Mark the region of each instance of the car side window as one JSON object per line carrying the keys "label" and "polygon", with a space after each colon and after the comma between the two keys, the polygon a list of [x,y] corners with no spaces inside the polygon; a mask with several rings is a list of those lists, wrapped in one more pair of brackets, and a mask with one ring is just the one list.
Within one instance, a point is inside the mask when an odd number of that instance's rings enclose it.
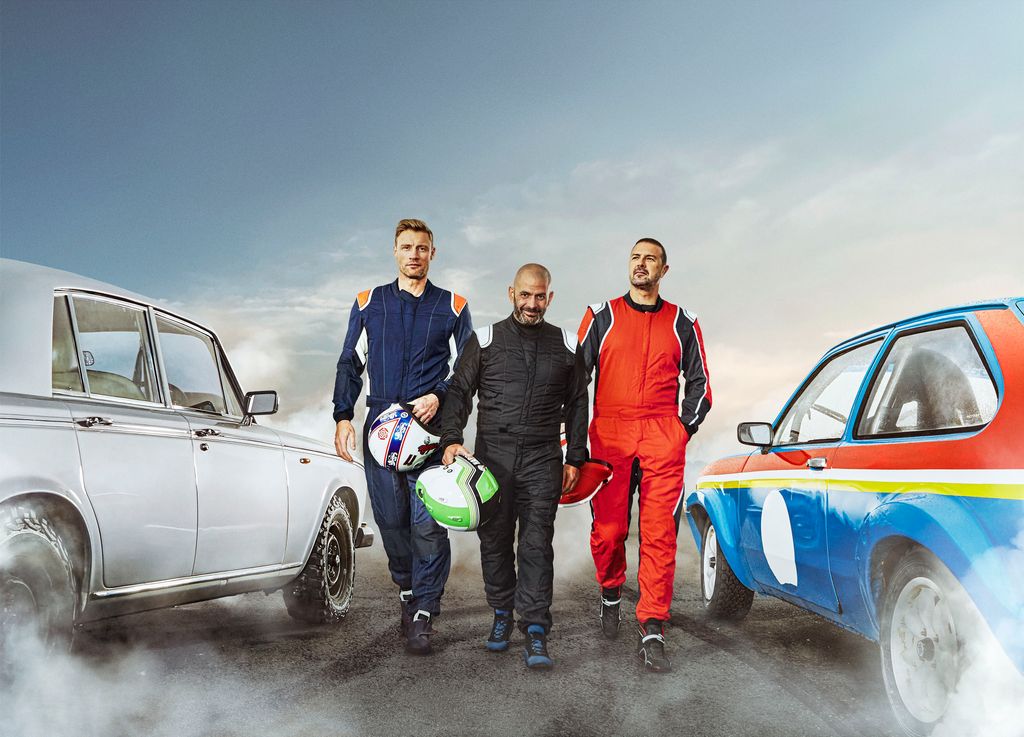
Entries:
{"label": "car side window", "polygon": [[183,323],[170,319],[158,314],[156,320],[162,356],[172,403],[176,407],[228,415],[215,346],[211,337]]}
{"label": "car side window", "polygon": [[84,392],[84,388],[78,355],[73,333],[68,304],[65,295],[54,296],[53,309],[52,342],[52,389],[60,391]]}
{"label": "car side window", "polygon": [[777,429],[772,445],[786,445],[815,442],[837,441],[842,437],[857,394],[865,375],[879,348],[881,341],[876,340],[835,356],[821,367],[792,404]]}
{"label": "car side window", "polygon": [[899,336],[894,342],[882,363],[870,389],[865,411],[857,426],[857,437],[895,436],[976,428],[986,424],[994,417],[997,401],[996,388],[985,364],[965,325],[947,326]]}
{"label": "car side window", "polygon": [[155,365],[145,310],[141,307],[83,296],[75,295],[73,301],[79,344],[88,382],[88,392],[92,395],[151,402],[160,401],[155,379]]}

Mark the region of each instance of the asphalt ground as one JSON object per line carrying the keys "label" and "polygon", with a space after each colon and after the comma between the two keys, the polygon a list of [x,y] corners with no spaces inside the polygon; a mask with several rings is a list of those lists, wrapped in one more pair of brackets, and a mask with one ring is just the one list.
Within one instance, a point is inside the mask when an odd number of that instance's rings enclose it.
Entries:
{"label": "asphalt ground", "polygon": [[[90,737],[94,735],[296,735],[629,735],[886,737],[897,734],[882,685],[877,645],[780,601],[758,596],[748,618],[737,624],[714,624],[703,617],[697,581],[698,559],[689,529],[681,527],[673,616],[666,640],[676,670],[668,674],[644,674],[635,655],[635,582],[624,589],[624,619],[619,639],[610,642],[601,637],[597,617],[598,594],[585,537],[590,514],[583,508],[560,513],[556,538],[555,624],[549,643],[555,666],[550,672],[529,672],[523,664],[521,634],[506,653],[492,654],[482,646],[493,615],[483,599],[475,536],[459,533],[455,542],[455,564],[436,629],[433,656],[407,656],[398,633],[397,600],[381,546],[357,551],[356,595],[349,616],[339,626],[313,627],[289,619],[280,594],[252,594],[87,624],[78,634],[71,657],[39,657],[30,672],[0,696],[0,734]],[[635,574],[635,533],[629,551],[631,574]]]}

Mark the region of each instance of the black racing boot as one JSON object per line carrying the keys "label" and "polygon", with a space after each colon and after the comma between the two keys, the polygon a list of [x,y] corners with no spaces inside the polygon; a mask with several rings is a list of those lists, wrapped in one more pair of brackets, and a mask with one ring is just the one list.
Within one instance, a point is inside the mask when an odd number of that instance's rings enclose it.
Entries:
{"label": "black racing boot", "polygon": [[651,619],[639,626],[639,639],[638,654],[642,661],[646,672],[668,672],[672,670],[671,663],[665,654],[664,643],[664,625],[661,620]]}
{"label": "black racing boot", "polygon": [[486,645],[487,649],[493,652],[499,652],[507,650],[509,646],[509,640],[513,629],[514,623],[513,614],[511,610],[495,609],[493,624]]}
{"label": "black racing boot", "polygon": [[547,652],[546,641],[546,633],[543,626],[534,624],[527,628],[524,652],[524,659],[528,668],[536,670],[543,670],[550,669],[553,665],[553,661]]}
{"label": "black racing boot", "polygon": [[415,613],[410,624],[405,648],[408,653],[416,655],[429,655],[432,651],[430,639],[434,632],[431,626],[431,614],[422,608]]}
{"label": "black racing boot", "polygon": [[602,588],[602,594],[600,614],[602,631],[605,637],[609,639],[613,639],[617,638],[621,619],[620,613],[621,593],[621,587],[613,588]]}
{"label": "black racing boot", "polygon": [[413,591],[409,590],[402,590],[399,595],[401,612],[400,629],[402,637],[408,637],[413,615],[409,610],[409,606],[412,600]]}

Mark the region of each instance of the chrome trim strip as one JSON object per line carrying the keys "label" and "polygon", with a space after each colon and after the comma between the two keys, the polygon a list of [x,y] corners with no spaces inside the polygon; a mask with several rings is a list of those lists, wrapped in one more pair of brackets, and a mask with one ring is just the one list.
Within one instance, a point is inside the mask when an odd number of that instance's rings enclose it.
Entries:
{"label": "chrome trim strip", "polygon": [[224,573],[205,574],[200,576],[186,577],[144,584],[139,584],[94,592],[90,594],[90,599],[108,599],[114,597],[166,590],[190,585],[222,581],[227,582],[234,579],[270,573],[281,573],[293,570],[301,570],[302,564],[282,564],[245,569]]}
{"label": "chrome trim strip", "polygon": [[231,431],[226,430],[215,436],[203,437],[204,442],[208,442],[212,445],[221,444],[229,444],[246,445],[266,448],[278,451],[283,447],[280,444],[262,440],[251,439],[235,437],[226,433]]}
{"label": "chrome trim strip", "polygon": [[97,425],[90,427],[79,426],[79,430],[96,433],[111,434],[120,434],[178,438],[191,439],[192,435],[188,430],[182,429],[159,428],[151,426],[123,423],[115,420],[113,425]]}
{"label": "chrome trim strip", "polygon": [[73,426],[73,421],[69,418],[58,418],[50,416],[0,415],[0,425],[22,425],[45,426],[62,425]]}
{"label": "chrome trim strip", "polygon": [[319,456],[344,462],[339,456],[322,450],[293,445],[284,445],[283,448],[287,451],[291,451],[295,453],[313,455]]}

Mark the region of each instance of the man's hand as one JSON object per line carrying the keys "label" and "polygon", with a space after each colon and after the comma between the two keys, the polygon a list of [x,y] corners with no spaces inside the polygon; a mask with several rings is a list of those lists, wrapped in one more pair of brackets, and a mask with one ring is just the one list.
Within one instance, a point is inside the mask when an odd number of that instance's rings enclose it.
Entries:
{"label": "man's hand", "polygon": [[356,432],[350,420],[339,420],[337,423],[335,437],[335,448],[338,455],[343,459],[347,461],[353,461],[351,451],[355,449],[356,445]]}
{"label": "man's hand", "polygon": [[439,407],[439,400],[437,396],[431,392],[410,402],[415,417],[419,420],[425,423],[429,423],[436,413]]}
{"label": "man's hand", "polygon": [[579,480],[579,469],[574,466],[564,463],[563,468],[562,494],[573,491]]}
{"label": "man's hand", "polygon": [[472,453],[461,444],[457,443],[453,443],[445,448],[442,460],[443,465],[447,466],[452,464],[456,456],[460,455],[469,458],[473,458]]}

